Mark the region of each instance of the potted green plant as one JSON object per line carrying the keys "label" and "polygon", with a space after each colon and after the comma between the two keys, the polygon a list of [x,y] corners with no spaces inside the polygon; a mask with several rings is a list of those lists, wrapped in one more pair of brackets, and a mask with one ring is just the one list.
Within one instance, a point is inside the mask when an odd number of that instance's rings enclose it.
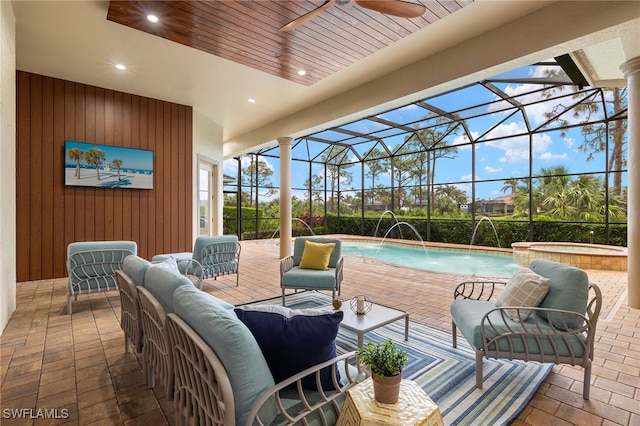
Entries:
{"label": "potted green plant", "polygon": [[406,351],[400,349],[390,339],[381,343],[375,343],[369,342],[365,347],[357,349],[356,353],[359,357],[361,364],[368,366],[370,368],[373,381],[374,395],[376,401],[387,404],[393,404],[397,402],[402,378],[402,370],[408,361],[408,357]]}

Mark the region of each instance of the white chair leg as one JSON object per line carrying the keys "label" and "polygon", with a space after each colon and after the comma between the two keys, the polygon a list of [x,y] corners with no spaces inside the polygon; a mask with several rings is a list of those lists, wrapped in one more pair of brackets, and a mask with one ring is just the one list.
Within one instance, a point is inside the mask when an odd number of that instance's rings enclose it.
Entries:
{"label": "white chair leg", "polygon": [[69,292],[67,295],[67,312],[70,316],[72,313],[72,308],[71,295]]}

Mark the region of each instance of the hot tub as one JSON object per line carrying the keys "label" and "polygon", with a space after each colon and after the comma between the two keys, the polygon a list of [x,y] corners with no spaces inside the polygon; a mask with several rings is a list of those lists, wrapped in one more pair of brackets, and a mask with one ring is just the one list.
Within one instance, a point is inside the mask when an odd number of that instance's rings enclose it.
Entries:
{"label": "hot tub", "polygon": [[615,271],[627,271],[627,248],[623,247],[593,244],[581,243],[543,242],[519,242],[512,244],[513,252],[513,260],[515,264],[522,266],[528,266],[531,261],[535,259],[546,259],[578,267],[582,269],[610,270]]}

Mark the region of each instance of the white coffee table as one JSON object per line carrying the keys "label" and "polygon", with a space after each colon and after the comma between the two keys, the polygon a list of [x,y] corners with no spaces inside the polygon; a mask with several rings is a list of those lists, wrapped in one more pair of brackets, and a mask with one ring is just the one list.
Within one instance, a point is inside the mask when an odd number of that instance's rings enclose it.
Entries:
{"label": "white coffee table", "polygon": [[362,349],[364,340],[364,334],[368,332],[401,319],[405,318],[405,341],[408,341],[409,325],[409,315],[407,312],[387,307],[376,303],[372,303],[371,308],[366,314],[358,315],[350,308],[351,300],[344,300],[341,309],[344,315],[341,326],[349,330],[356,332],[358,339],[358,347]]}

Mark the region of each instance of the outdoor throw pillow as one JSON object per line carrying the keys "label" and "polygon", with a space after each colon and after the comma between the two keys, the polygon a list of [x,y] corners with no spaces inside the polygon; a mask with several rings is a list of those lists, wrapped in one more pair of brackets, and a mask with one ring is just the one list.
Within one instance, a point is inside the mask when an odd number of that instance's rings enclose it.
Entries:
{"label": "outdoor throw pillow", "polygon": [[[506,286],[497,299],[496,304],[497,307],[511,306],[514,307],[537,307],[544,298],[549,290],[550,280],[539,275],[528,268],[522,268],[513,275],[508,281]],[[520,315],[516,309],[507,309],[506,313],[512,320],[518,322],[526,320],[532,312],[531,310],[520,310]]]}
{"label": "outdoor throw pillow", "polygon": [[327,270],[332,252],[335,246],[335,243],[317,243],[306,240],[305,245],[300,263],[298,268],[304,269]]}
{"label": "outdoor throw pillow", "polygon": [[[285,307],[273,305],[247,305],[235,309],[236,315],[251,331],[261,349],[276,383],[280,382],[302,371],[319,363],[332,359],[336,356],[336,338],[340,324],[343,318],[343,312],[324,309],[304,309],[296,310]],[[321,383],[324,390],[334,390],[330,368],[325,368],[321,373]],[[303,387],[316,390],[315,376],[303,379]],[[340,376],[336,368],[336,378],[339,382]]]}
{"label": "outdoor throw pillow", "polygon": [[170,256],[165,259],[159,262],[151,264],[153,265],[151,266],[163,268],[169,271],[179,275],[181,274],[178,266],[177,261],[173,256]]}

